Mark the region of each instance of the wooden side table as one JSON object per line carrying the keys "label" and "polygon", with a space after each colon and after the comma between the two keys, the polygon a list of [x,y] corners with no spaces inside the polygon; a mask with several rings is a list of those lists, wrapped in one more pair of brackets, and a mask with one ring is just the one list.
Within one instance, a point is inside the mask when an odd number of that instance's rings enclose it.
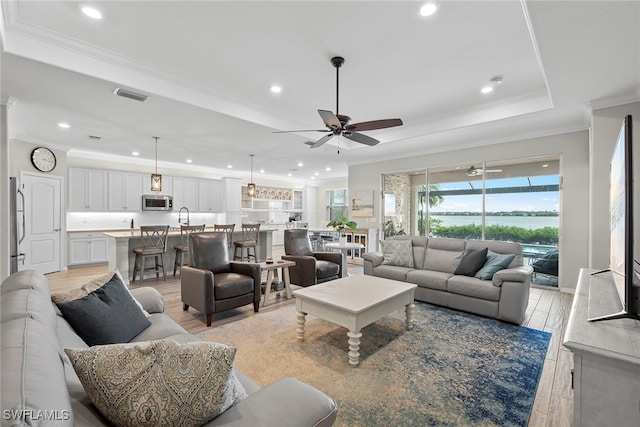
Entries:
{"label": "wooden side table", "polygon": [[261,262],[260,264],[263,271],[267,271],[266,286],[265,284],[263,307],[269,304],[269,296],[271,292],[271,284],[274,278],[277,273],[277,269],[282,269],[282,277],[285,285],[286,297],[289,300],[292,296],[290,284],[289,267],[295,266],[295,261],[279,260],[272,263]]}

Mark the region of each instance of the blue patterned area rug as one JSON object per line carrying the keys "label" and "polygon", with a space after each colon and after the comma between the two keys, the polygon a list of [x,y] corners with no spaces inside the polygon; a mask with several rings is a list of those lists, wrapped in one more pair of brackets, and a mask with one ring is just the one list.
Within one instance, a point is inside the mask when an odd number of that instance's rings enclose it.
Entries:
{"label": "blue patterned area rug", "polygon": [[261,386],[285,376],[293,376],[320,389],[335,399],[339,406],[337,426],[527,426],[551,334],[427,304],[416,302],[414,330],[405,331],[404,311],[399,311],[362,329],[360,365],[353,369],[348,362],[347,330],[315,317],[307,316],[304,343],[296,340],[295,302],[288,302],[276,308],[264,310],[253,316],[219,326],[199,335],[204,339],[238,347],[236,366]]}

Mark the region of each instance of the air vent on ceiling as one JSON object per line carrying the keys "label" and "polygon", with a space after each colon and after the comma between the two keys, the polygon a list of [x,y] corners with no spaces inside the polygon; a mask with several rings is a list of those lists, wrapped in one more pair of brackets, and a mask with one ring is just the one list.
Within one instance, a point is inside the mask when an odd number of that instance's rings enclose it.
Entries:
{"label": "air vent on ceiling", "polygon": [[120,88],[116,88],[113,93],[115,95],[127,98],[141,102],[144,102],[147,98],[147,96],[145,95],[134,92]]}
{"label": "air vent on ceiling", "polygon": [[87,135],[87,139],[93,142],[97,142],[101,140],[102,138],[103,137],[92,135]]}

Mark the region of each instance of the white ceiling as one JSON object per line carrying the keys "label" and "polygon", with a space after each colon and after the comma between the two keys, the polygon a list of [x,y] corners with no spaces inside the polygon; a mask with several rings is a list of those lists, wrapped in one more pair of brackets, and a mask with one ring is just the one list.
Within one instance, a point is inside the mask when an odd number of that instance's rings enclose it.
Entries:
{"label": "white ceiling", "polygon": [[[205,167],[230,175],[248,176],[250,153],[255,154],[254,171],[265,168],[265,177],[284,179],[293,168],[294,180],[306,181],[342,178],[347,176],[347,165],[552,134],[588,129],[588,105],[604,106],[640,100],[640,1],[440,1],[436,15],[424,18],[417,13],[423,2],[403,1],[91,1],[105,16],[100,22],[88,19],[80,11],[80,2],[2,0],[2,98],[16,100],[9,112],[9,137],[64,149],[72,156],[130,160],[133,149],[147,162],[153,162],[153,136],[159,136],[158,159],[161,165],[178,164],[180,168]],[[317,109],[336,110],[335,71],[329,59],[337,54],[347,59],[340,71],[340,113],[350,115],[353,122],[400,117],[404,126],[365,133],[382,142],[371,148],[337,137],[320,148],[311,149],[303,143],[321,138],[321,133],[272,134],[275,130],[323,129]],[[149,95],[146,102],[140,103],[111,95],[116,86]],[[480,94],[480,88],[497,75],[504,80],[490,95]],[[268,90],[272,84],[282,85],[283,92],[275,96]],[[58,129],[58,122],[69,122],[71,129]],[[103,137],[99,142],[88,141],[87,134]]]}

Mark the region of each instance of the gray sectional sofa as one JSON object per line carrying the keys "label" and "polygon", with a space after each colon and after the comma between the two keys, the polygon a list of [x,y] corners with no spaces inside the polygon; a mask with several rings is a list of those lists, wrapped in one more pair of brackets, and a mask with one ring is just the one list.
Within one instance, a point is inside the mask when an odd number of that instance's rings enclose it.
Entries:
{"label": "gray sectional sofa", "polygon": [[[64,350],[66,348],[86,348],[87,344],[80,338],[52,304],[49,283],[46,277],[33,271],[23,271],[11,275],[1,284],[1,392],[2,426],[100,426],[109,424],[90,401]],[[237,370],[236,375],[248,395],[205,426],[331,426],[335,422],[337,411],[336,402],[318,390],[293,378],[284,378],[261,388]],[[131,341],[140,342],[167,338],[182,343],[198,341],[197,337],[190,334],[162,312],[165,306],[162,296],[153,288],[131,289],[132,294],[150,314],[150,325]]]}
{"label": "gray sectional sofa", "polygon": [[[363,254],[365,275],[371,275],[416,284],[415,299],[421,301],[499,319],[510,323],[521,324],[524,320],[529,297],[532,267],[522,265],[522,249],[520,244],[512,242],[439,238],[429,238],[422,236],[393,236],[391,240],[410,240],[413,259],[413,267],[386,264],[382,252],[371,252]],[[466,252],[485,249],[500,254],[513,254],[514,258],[505,268],[496,272],[490,280],[484,280],[471,276],[454,274]]]}

